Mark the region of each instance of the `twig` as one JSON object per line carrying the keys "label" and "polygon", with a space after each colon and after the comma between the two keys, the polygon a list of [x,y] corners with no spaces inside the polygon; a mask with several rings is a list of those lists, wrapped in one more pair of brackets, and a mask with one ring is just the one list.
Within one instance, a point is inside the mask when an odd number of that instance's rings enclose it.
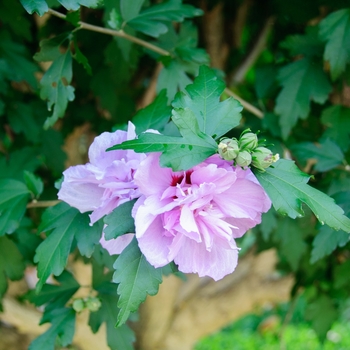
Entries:
{"label": "twig", "polygon": [[[106,28],[93,25],[80,21],[79,24],[81,29],[84,29],[97,32],[104,34],[120,37],[135,43],[157,53],[164,56],[171,56],[171,53],[155,45],[149,43],[143,40],[125,33],[124,31],[120,30],[114,30]],[[241,98],[226,87],[225,92],[239,101],[245,109],[260,118],[264,117],[263,116],[263,112],[258,109],[257,108]],[[49,13],[57,17],[62,19],[66,19],[66,15],[51,9],[49,9]]]}
{"label": "twig", "polygon": [[264,114],[263,112],[251,104],[244,100],[232,91],[229,89],[227,88],[224,90],[227,95],[231,96],[240,102],[245,109],[253,114],[259,118],[263,119]]}
{"label": "twig", "polygon": [[41,208],[50,207],[55,205],[61,202],[60,200],[56,200],[40,201],[33,200],[33,201],[27,204],[27,208]]}
{"label": "twig", "polygon": [[[148,42],[138,38],[130,35],[126,33],[122,30],[114,30],[110,29],[89,24],[85,22],[80,21],[79,24],[81,29],[84,29],[97,32],[104,34],[120,37],[135,43],[157,53],[164,56],[171,56],[170,52],[163,49]],[[54,10],[50,9],[48,12],[57,17],[62,19],[66,19],[66,15]]]}

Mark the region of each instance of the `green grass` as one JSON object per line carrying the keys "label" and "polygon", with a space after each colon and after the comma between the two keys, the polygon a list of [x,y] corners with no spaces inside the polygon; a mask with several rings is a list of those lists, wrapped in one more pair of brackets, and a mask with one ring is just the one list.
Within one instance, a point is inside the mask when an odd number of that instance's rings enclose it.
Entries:
{"label": "green grass", "polygon": [[313,329],[305,322],[294,322],[285,327],[281,341],[280,335],[282,318],[276,313],[274,314],[269,313],[262,315],[248,315],[220,331],[199,341],[194,348],[194,350],[279,350],[283,349],[288,350],[350,350],[350,322],[336,323],[327,334],[327,338],[322,345]]}

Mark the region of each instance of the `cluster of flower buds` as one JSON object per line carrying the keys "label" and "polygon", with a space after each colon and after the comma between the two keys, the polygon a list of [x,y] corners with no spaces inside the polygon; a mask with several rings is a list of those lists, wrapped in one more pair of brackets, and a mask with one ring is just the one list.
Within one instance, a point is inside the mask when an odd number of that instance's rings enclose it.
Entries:
{"label": "cluster of flower buds", "polygon": [[223,138],[218,145],[218,151],[221,157],[226,160],[233,161],[235,166],[239,166],[243,168],[249,167],[251,165],[263,171],[279,159],[279,154],[274,155],[268,148],[264,147],[263,142],[259,141],[256,134],[252,133],[250,129],[248,129],[243,132],[238,140],[235,138]]}
{"label": "cluster of flower buds", "polygon": [[94,312],[99,310],[101,306],[101,302],[99,298],[90,296],[89,297],[82,299],[84,298],[79,298],[74,300],[72,305],[73,309],[77,312],[80,312],[84,310],[84,309],[88,309],[89,311]]}

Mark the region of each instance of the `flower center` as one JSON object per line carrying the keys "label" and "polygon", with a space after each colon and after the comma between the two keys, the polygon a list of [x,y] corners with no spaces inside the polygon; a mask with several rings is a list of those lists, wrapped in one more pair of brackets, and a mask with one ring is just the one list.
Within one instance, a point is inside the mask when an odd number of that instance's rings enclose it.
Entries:
{"label": "flower center", "polygon": [[184,173],[186,174],[179,175],[173,174],[172,176],[172,180],[170,186],[175,186],[182,183],[185,177],[185,184],[191,185],[191,175],[193,171],[191,170],[189,170]]}

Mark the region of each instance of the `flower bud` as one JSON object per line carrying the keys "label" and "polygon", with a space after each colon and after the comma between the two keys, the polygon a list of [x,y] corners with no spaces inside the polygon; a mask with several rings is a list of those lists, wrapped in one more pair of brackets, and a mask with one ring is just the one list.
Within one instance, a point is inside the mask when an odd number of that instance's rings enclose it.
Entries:
{"label": "flower bud", "polygon": [[257,147],[254,151],[252,155],[252,165],[257,168],[263,171],[267,168],[273,163],[277,161],[279,158],[279,154],[273,155],[273,153],[268,149],[264,147]]}
{"label": "flower bud", "polygon": [[218,148],[219,155],[225,160],[234,160],[237,156],[239,152],[238,140],[234,139],[225,138],[219,143]]}
{"label": "flower bud", "polygon": [[240,137],[239,144],[240,148],[242,149],[246,149],[252,151],[257,147],[258,143],[258,139],[256,134],[249,132],[244,134]]}
{"label": "flower bud", "polygon": [[243,168],[246,167],[247,167],[251,164],[252,158],[251,154],[248,151],[244,150],[242,151],[240,151],[235,160],[235,165],[237,165]]}
{"label": "flower bud", "polygon": [[73,308],[76,312],[80,312],[85,309],[85,303],[83,299],[75,299],[73,302],[72,306]]}
{"label": "flower bud", "polygon": [[98,311],[102,305],[100,299],[96,297],[89,297],[86,301],[86,307],[92,312]]}

